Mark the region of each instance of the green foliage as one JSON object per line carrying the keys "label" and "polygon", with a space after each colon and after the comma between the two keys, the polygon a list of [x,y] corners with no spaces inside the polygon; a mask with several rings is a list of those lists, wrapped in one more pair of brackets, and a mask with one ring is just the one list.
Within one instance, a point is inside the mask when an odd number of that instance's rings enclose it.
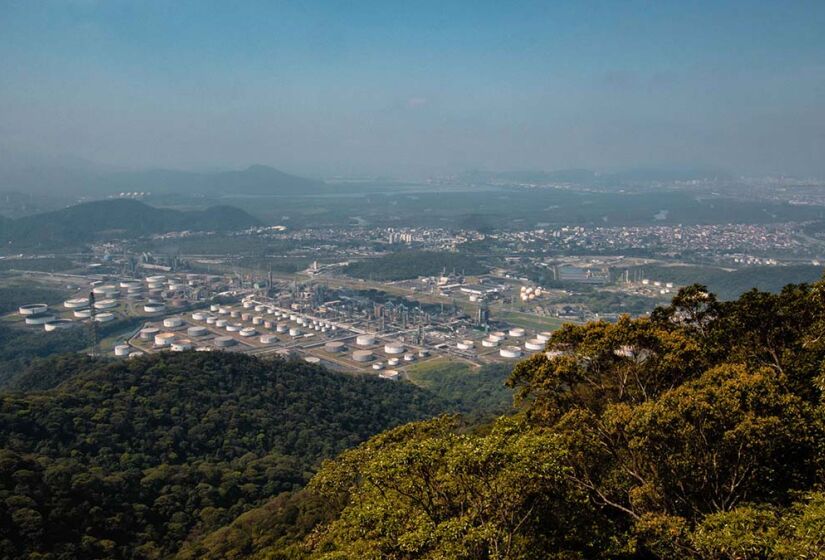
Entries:
{"label": "green foliage", "polygon": [[562,523],[547,531],[545,542],[538,542],[526,537],[536,530],[545,530],[537,513],[542,511],[547,518],[575,516],[572,511],[553,510],[549,508],[564,492],[564,452],[554,434],[545,431],[529,430],[514,420],[497,420],[486,434],[459,433],[456,421],[448,417],[405,426],[383,435],[325,465],[309,486],[334,504],[346,499],[347,504],[337,519],[311,538],[310,545],[318,558],[452,558],[456,559],[497,558],[535,558],[549,543],[562,547],[568,536]]}
{"label": "green foliage", "polygon": [[55,368],[73,369],[74,375],[53,374],[63,382],[55,389],[42,392],[0,395],[0,530],[0,557],[81,558],[162,558],[175,551],[190,537],[211,532],[276,495],[301,489],[319,460],[333,455],[390,426],[431,415],[442,405],[408,384],[334,374],[301,362],[265,361],[237,354],[192,353],[158,355],[99,365],[81,359],[52,362]]}
{"label": "green foliage", "polygon": [[504,385],[509,373],[509,366],[505,364],[491,364],[475,369],[462,362],[436,361],[432,363],[424,363],[407,370],[407,374],[412,382],[428,390],[444,400],[455,404],[456,410],[465,414],[503,414],[512,408],[513,392]]}
{"label": "green foliage", "polygon": [[420,276],[439,276],[445,269],[448,273],[455,272],[470,275],[482,274],[488,272],[488,267],[484,266],[477,258],[459,253],[436,252],[426,251],[399,251],[381,257],[349,264],[344,270],[345,274],[353,277],[381,281],[392,281],[416,278]]}

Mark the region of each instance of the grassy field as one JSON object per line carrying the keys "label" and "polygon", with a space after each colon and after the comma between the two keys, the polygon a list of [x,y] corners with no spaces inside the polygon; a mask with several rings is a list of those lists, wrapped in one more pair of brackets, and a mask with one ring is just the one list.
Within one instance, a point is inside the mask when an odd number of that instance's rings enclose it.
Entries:
{"label": "grassy field", "polygon": [[493,320],[502,320],[519,327],[541,331],[558,329],[563,324],[570,321],[564,321],[554,317],[549,317],[512,311],[491,312]]}
{"label": "grassy field", "polygon": [[464,374],[471,375],[479,369],[473,368],[470,364],[445,357],[441,358],[437,358],[416,364],[406,369],[407,375],[410,381],[423,388],[430,389],[437,381],[438,376]]}

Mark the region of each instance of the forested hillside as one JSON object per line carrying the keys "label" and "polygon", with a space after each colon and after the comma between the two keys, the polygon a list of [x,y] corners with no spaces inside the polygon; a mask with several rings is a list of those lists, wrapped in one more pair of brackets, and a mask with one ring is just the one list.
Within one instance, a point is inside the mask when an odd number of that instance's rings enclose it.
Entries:
{"label": "forested hillside", "polygon": [[0,393],[0,558],[164,558],[178,549],[185,540],[221,527],[249,509],[278,494],[303,488],[320,459],[332,456],[382,430],[404,422],[428,417],[443,410],[442,403],[412,385],[336,374],[301,362],[267,361],[235,354],[213,353],[163,354],[111,363],[94,363],[82,356],[38,363],[19,383],[26,388],[59,385],[49,391]]}
{"label": "forested hillside", "polygon": [[401,251],[377,258],[351,263],[343,270],[346,274],[354,277],[379,281],[392,281],[416,278],[420,276],[437,276],[443,272],[473,275],[485,273],[490,269],[473,256],[456,253],[425,251]]}
{"label": "forested hillside", "polygon": [[752,291],[732,302],[720,302],[699,285],[682,290],[670,305],[647,318],[564,326],[547,343],[548,354],[538,354],[518,364],[507,382],[517,391],[517,414],[483,425],[468,425],[456,417],[442,417],[394,428],[324,464],[305,491],[276,501],[235,521],[232,525],[185,548],[183,558],[444,559],[695,559],[720,560],[825,558],[825,375],[825,281],[810,285],[787,286],[779,295]]}
{"label": "forested hillside", "polygon": [[123,199],[112,199],[85,203],[46,213],[27,216],[0,224],[0,240],[10,248],[30,247],[34,246],[57,247],[115,237],[128,237],[187,230],[204,231],[225,231],[238,230],[261,224],[258,220],[242,210],[229,206],[217,206],[198,211],[183,211],[165,208],[156,208],[135,200]]}

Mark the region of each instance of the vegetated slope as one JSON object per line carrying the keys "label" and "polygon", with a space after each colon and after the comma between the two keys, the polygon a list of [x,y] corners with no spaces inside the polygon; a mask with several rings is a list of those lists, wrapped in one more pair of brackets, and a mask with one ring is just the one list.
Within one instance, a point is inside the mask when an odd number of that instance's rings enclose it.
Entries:
{"label": "vegetated slope", "polygon": [[[91,347],[90,332],[88,328],[80,327],[47,333],[27,327],[13,326],[0,322],[0,391],[4,388],[21,389],[44,389],[53,386],[45,383],[47,379],[55,380],[67,378],[72,375],[72,370],[64,371],[53,363],[48,361],[44,364],[39,361],[54,355],[63,353],[80,352]],[[114,320],[100,325],[97,332],[100,339],[119,333],[128,332],[143,324],[143,319],[139,317]],[[32,370],[40,367],[56,369],[53,374],[31,376]]]}
{"label": "vegetated slope", "polygon": [[729,271],[714,267],[696,266],[689,265],[685,266],[647,266],[642,269],[648,278],[668,282],[673,282],[679,285],[688,285],[700,282],[724,300],[733,300],[752,288],[770,292],[779,292],[785,285],[814,282],[823,274],[823,267],[810,265],[772,266],[754,266],[742,268],[734,271]]}
{"label": "vegetated slope", "polygon": [[456,253],[425,251],[403,251],[392,253],[382,257],[351,263],[343,270],[346,274],[353,277],[381,281],[390,281],[412,279],[421,276],[436,276],[445,271],[449,273],[455,272],[471,275],[486,273],[489,269],[475,257]]}
{"label": "vegetated slope", "polygon": [[390,426],[440,412],[441,404],[425,392],[407,384],[335,374],[302,362],[266,361],[238,354],[194,352],[143,357],[92,368],[83,359],[76,363],[78,372],[51,391],[0,394],[0,557],[17,558],[37,553],[39,558],[161,558],[175,551],[190,536],[218,528],[271,496],[301,488],[320,459],[335,454]]}
{"label": "vegetated slope", "polygon": [[744,558],[788,559],[825,557],[825,376],[825,280],[812,285],[788,286],[777,295],[752,290],[733,302],[719,302],[700,285],[682,289],[669,306],[658,308],[650,317],[564,326],[546,344],[551,356],[539,353],[517,364],[509,380],[520,402],[519,414],[473,428],[450,416],[413,423],[390,430],[324,464],[303,493],[269,504],[269,515],[260,510],[233,523],[216,538],[204,539],[194,558],[283,558],[526,559],[541,558],[685,559],[730,560]]}
{"label": "vegetated slope", "polygon": [[37,244],[55,245],[89,241],[114,237],[127,237],[186,230],[209,231],[237,230],[260,224],[259,221],[244,211],[230,206],[219,206],[200,211],[185,211],[153,207],[138,201],[125,199],[115,199],[84,203],[47,213],[28,216],[12,221],[4,229],[2,240],[12,247],[29,246]]}

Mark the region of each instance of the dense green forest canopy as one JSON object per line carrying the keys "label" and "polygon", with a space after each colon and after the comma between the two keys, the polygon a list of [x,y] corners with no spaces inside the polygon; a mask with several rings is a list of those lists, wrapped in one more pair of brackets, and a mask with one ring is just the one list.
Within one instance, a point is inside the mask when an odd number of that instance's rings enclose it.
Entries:
{"label": "dense green forest canopy", "polygon": [[280,498],[183,549],[181,558],[450,559],[699,559],[716,560],[825,558],[825,297],[825,281],[809,285],[789,285],[777,295],[753,290],[733,301],[720,302],[701,285],[682,289],[669,306],[658,308],[651,317],[565,326],[552,336],[546,351],[517,364],[507,383],[517,391],[517,413],[480,425],[447,416],[405,425],[384,433],[324,464],[305,491]]}
{"label": "dense green forest canopy", "polygon": [[27,388],[58,385],[51,390],[0,393],[0,558],[163,558],[178,549],[187,538],[216,529],[273,496],[302,488],[320,459],[330,457],[391,426],[443,412],[443,403],[409,384],[335,374],[302,362],[266,361],[238,354],[192,353],[154,355],[125,361],[94,363],[84,356],[62,357],[51,363],[37,363],[37,370],[20,381]]}
{"label": "dense green forest canopy", "polygon": [[422,276],[437,276],[443,272],[473,275],[486,273],[489,269],[475,257],[458,253],[426,251],[399,251],[380,257],[351,263],[343,270],[347,275],[359,278],[380,281],[391,281],[413,279]]}

